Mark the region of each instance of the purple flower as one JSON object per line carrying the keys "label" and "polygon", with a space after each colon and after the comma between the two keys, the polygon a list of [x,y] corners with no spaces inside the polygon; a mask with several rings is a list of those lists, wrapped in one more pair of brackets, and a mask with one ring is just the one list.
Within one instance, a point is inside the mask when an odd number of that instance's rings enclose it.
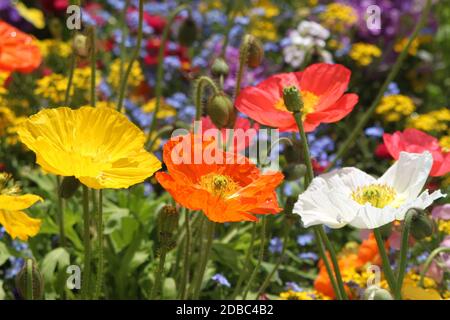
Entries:
{"label": "purple flower", "polygon": [[224,286],[229,287],[227,288],[231,287],[231,286],[229,282],[226,278],[226,277],[219,273],[218,273],[214,275],[213,275],[211,279],[221,285]]}
{"label": "purple flower", "polygon": [[304,235],[299,235],[297,238],[297,243],[301,246],[303,246],[311,244],[314,238],[312,234],[302,234]]}
{"label": "purple flower", "polygon": [[366,128],[365,131],[366,136],[371,137],[378,138],[382,137],[384,133],[384,129],[382,127],[378,126],[374,126],[372,127]]}
{"label": "purple flower", "polygon": [[285,286],[286,288],[286,290],[291,290],[296,292],[300,292],[303,291],[303,287],[302,289],[297,283],[293,282],[287,282]]}
{"label": "purple flower", "polygon": [[269,245],[269,251],[272,253],[279,253],[281,252],[283,248],[283,244],[282,240],[278,237],[275,237],[271,239]]}
{"label": "purple flower", "polygon": [[433,208],[432,213],[432,217],[435,219],[449,220],[450,218],[450,204],[445,204],[443,205],[437,206]]}
{"label": "purple flower", "polygon": [[298,256],[300,259],[309,260],[317,261],[318,259],[318,255],[316,253],[312,252],[308,252],[304,253],[300,253]]}

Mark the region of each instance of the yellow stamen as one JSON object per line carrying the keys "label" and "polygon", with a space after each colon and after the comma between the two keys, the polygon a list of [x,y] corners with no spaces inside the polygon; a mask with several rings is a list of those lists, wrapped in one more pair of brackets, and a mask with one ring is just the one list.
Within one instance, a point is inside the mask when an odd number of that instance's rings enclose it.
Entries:
{"label": "yellow stamen", "polygon": [[354,191],[352,193],[352,199],[358,203],[362,205],[369,203],[373,206],[377,208],[383,208],[388,205],[393,203],[397,196],[396,190],[391,187],[387,185],[383,184],[372,184],[363,187],[359,187]]}
{"label": "yellow stamen", "polygon": [[200,182],[200,187],[206,190],[214,195],[221,196],[226,196],[231,194],[235,192],[239,187],[239,186],[230,176],[213,173],[211,173],[201,177]]}

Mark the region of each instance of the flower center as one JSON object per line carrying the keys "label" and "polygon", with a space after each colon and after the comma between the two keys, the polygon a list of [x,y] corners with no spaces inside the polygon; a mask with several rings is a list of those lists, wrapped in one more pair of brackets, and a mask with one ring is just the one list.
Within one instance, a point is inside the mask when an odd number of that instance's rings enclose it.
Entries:
{"label": "flower center", "polygon": [[[319,97],[310,92],[306,91],[301,91],[301,96],[303,103],[303,107],[301,111],[303,120],[306,116],[306,115],[314,111],[316,105],[319,99]],[[284,103],[284,99],[282,98],[275,104],[275,108],[282,111],[286,111],[289,112]]]}
{"label": "flower center", "polygon": [[233,193],[240,187],[230,176],[213,173],[211,173],[201,177],[200,182],[200,187],[206,190],[214,195],[221,196],[225,196]]}
{"label": "flower center", "polygon": [[19,186],[12,181],[12,177],[10,174],[6,173],[0,173],[0,194],[10,195],[14,195],[19,194],[21,190]]}
{"label": "flower center", "polygon": [[387,185],[383,184],[372,184],[362,187],[358,187],[351,195],[353,200],[362,205],[369,203],[373,206],[377,208],[383,208],[388,205],[392,203],[395,199],[397,195],[396,191],[391,187]]}

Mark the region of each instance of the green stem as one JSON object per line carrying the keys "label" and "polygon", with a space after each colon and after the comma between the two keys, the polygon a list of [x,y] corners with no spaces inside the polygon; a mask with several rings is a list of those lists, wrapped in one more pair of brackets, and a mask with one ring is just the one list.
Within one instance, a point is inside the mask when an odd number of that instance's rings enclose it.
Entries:
{"label": "green stem", "polygon": [[190,224],[189,213],[190,212],[186,211],[185,221],[186,235],[185,247],[184,258],[184,266],[182,278],[181,283],[181,289],[179,297],[181,299],[187,299],[187,284],[189,283],[190,265],[190,258],[191,236],[191,231]]}
{"label": "green stem", "polygon": [[[320,250],[323,243],[324,243],[330,255],[331,260],[334,268],[334,273],[330,272],[331,268],[327,270],[330,280],[335,282],[336,289],[335,292],[336,297],[343,299],[347,299],[347,295],[343,283],[339,267],[337,260],[335,251],[325,232],[324,231],[322,226],[315,226],[316,238]],[[305,178],[306,183],[305,184],[305,189],[310,184],[314,177],[314,176],[307,137],[304,129],[301,111],[298,111],[293,113],[296,122],[300,133],[301,141],[304,152],[305,163],[307,170]],[[324,263],[329,266],[329,262],[325,252],[324,255]]]}
{"label": "green stem", "polygon": [[130,61],[127,67],[124,75],[122,80],[120,84],[119,96],[117,106],[117,111],[121,112],[123,108],[123,104],[127,86],[129,76],[131,72],[134,62],[138,59],[141,48],[142,41],[143,35],[143,30],[144,0],[139,0],[139,17],[138,26],[137,43],[136,45]]}
{"label": "green stem", "polygon": [[66,245],[65,239],[64,220],[64,203],[60,193],[61,183],[61,177],[57,175],[57,192],[58,202],[57,200],[58,208],[58,215],[59,235],[59,242],[61,247],[65,247]]}
{"label": "green stem", "polygon": [[427,272],[432,262],[437,255],[444,252],[449,252],[450,254],[450,247],[439,247],[435,249],[434,249],[427,258],[427,259],[422,270],[420,274],[420,279],[418,284],[423,288],[424,288],[424,279]]}
{"label": "green stem", "polygon": [[411,209],[406,212],[402,233],[402,238],[399,263],[397,275],[397,280],[395,288],[395,296],[394,296],[396,300],[401,300],[401,292],[403,284],[404,277],[406,269],[407,259],[408,246],[410,230],[412,221],[418,214],[415,209]]}
{"label": "green stem", "polygon": [[313,229],[318,247],[319,255],[324,264],[331,283],[334,292],[336,297],[339,301],[343,299],[341,295],[341,293],[337,285],[337,283],[332,269],[329,261],[326,254],[326,250],[322,240],[321,241],[320,232],[320,226],[314,226]]}
{"label": "green stem", "polygon": [[150,127],[147,139],[147,143],[151,138],[153,133],[156,129],[157,123],[157,116],[160,108],[161,102],[162,92],[163,78],[164,52],[171,28],[174,21],[176,17],[181,11],[186,10],[190,10],[190,7],[185,4],[179,6],[173,10],[171,14],[168,18],[161,39],[158,55],[158,61],[156,74],[155,95],[156,102]]}
{"label": "green stem", "polygon": [[96,105],[96,31],[95,27],[91,27],[90,48],[91,54],[90,58],[91,76],[91,82],[90,95],[91,107],[95,107]]}
{"label": "green stem", "polygon": [[155,280],[150,297],[150,301],[151,300],[155,299],[160,292],[162,292],[163,279],[164,275],[164,269],[166,257],[167,249],[165,245],[163,245],[162,247],[161,245],[161,250],[159,260],[159,264],[156,273]]}
{"label": "green stem", "polygon": [[231,300],[234,300],[240,291],[244,280],[247,276],[248,272],[250,269],[251,259],[251,255],[253,250],[254,242],[256,235],[257,224],[253,223],[252,233],[250,243],[246,253],[245,259],[244,260],[243,269],[239,276],[237,284],[235,288],[231,297]]}
{"label": "green stem", "polygon": [[201,288],[201,287],[206,269],[207,264],[210,256],[213,240],[214,236],[215,222],[211,221],[208,221],[207,242],[206,247],[200,266],[199,274],[195,288],[193,298],[195,299],[199,299]]}
{"label": "green stem", "polygon": [[249,39],[248,35],[245,35],[242,41],[239,54],[239,66],[236,83],[234,98],[236,99],[240,92],[241,88],[242,78],[244,73],[246,62],[247,64],[249,49]]}
{"label": "green stem", "polygon": [[388,86],[396,77],[408,53],[410,47],[415,38],[416,38],[426,22],[430,11],[432,1],[428,0],[423,11],[418,23],[417,23],[415,28],[406,45],[401,52],[386,79],[380,89],[376,97],[373,101],[368,110],[363,112],[364,114],[354,128],[352,132],[340,147],[335,157],[328,167],[327,171],[335,166],[336,162],[346,154],[352,146],[358,136],[373,115]]}
{"label": "green stem", "polygon": [[243,300],[245,300],[249,292],[250,288],[253,283],[253,281],[257,274],[262,263],[264,255],[266,231],[267,219],[264,217],[261,218],[262,222],[261,229],[260,241],[259,254],[257,262],[250,277],[244,290],[243,296]]}
{"label": "green stem", "polygon": [[209,85],[212,89],[214,94],[215,94],[219,93],[219,89],[215,82],[210,78],[206,76],[202,76],[196,81],[195,90],[195,99],[196,109],[195,120],[198,121],[201,119],[202,113],[202,100],[204,88]]}
{"label": "green stem", "polygon": [[29,300],[34,300],[33,283],[33,260],[29,258],[26,261],[26,271],[27,275],[26,280],[27,289],[26,294],[26,299]]}
{"label": "green stem", "polygon": [[82,285],[82,297],[85,299],[89,299],[90,284],[91,254],[90,228],[90,223],[89,200],[89,190],[87,186],[83,185],[83,209],[84,231],[84,275]]}
{"label": "green stem", "polygon": [[100,298],[103,286],[103,267],[104,263],[103,240],[103,191],[99,189],[98,194],[97,220],[98,251],[97,272],[97,278],[95,296],[96,298]]}
{"label": "green stem", "polygon": [[322,227],[318,227],[318,232],[322,240],[325,244],[325,246],[329,253],[333,266],[337,282],[337,285],[340,292],[341,297],[345,300],[347,300],[348,299],[342,279],[338,262],[335,250],[324,230]]}
{"label": "green stem", "polygon": [[72,87],[73,81],[74,72],[76,61],[76,56],[75,52],[72,52],[70,59],[69,69],[68,78],[68,83],[65,94],[64,102],[64,106],[69,106],[70,98],[70,92]]}
{"label": "green stem", "polygon": [[129,0],[126,0],[125,3],[124,7],[122,11],[120,19],[121,29],[121,33],[120,54],[120,59],[119,72],[120,70],[119,84],[121,84],[124,78],[124,68],[126,57],[126,50],[125,45],[127,33],[126,30],[126,14],[128,10]]}
{"label": "green stem", "polygon": [[390,289],[393,294],[395,291],[395,278],[391,267],[390,264],[388,256],[386,252],[384,240],[382,238],[381,232],[379,228],[375,228],[377,229],[373,229],[374,234],[377,242],[377,244],[382,262],[383,270]]}
{"label": "green stem", "polygon": [[263,282],[255,297],[255,300],[259,298],[263,293],[266,289],[275,273],[277,271],[281,264],[285,256],[285,255],[289,233],[289,228],[290,230],[288,223],[285,222],[283,238],[283,245],[282,250],[276,264],[275,265],[271,271],[267,276]]}

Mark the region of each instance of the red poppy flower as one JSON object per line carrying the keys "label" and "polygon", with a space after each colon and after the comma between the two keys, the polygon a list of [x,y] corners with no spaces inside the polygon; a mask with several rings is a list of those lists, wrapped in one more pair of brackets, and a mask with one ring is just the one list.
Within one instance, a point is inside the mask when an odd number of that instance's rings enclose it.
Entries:
{"label": "red poppy flower", "polygon": [[[222,140],[227,147],[229,144],[228,140],[234,141],[234,147],[232,151],[239,152],[247,148],[251,144],[259,129],[259,124],[255,123],[252,126],[248,119],[240,117],[238,117],[235,122],[235,124],[232,132],[233,134],[231,138],[229,134],[230,129],[222,128],[221,130]],[[202,131],[204,134],[206,130],[214,129],[218,130],[216,126],[213,123],[209,116],[207,117],[202,117]]]}
{"label": "red poppy flower", "polygon": [[375,155],[377,158],[384,159],[390,159],[391,157],[388,150],[387,149],[386,145],[383,143],[381,143],[377,145],[375,151]]}
{"label": "red poppy flower", "polygon": [[33,44],[33,38],[10,25],[0,20],[0,70],[9,72],[16,71],[27,73],[32,71],[38,67],[42,60],[41,54],[37,46]]}
{"label": "red poppy flower", "polygon": [[206,140],[199,135],[187,135],[173,138],[166,143],[163,149],[163,158],[169,172],[158,172],[155,179],[172,195],[176,202],[192,210],[202,210],[209,220],[216,222],[256,221],[254,214],[274,214],[283,210],[278,205],[275,189],[283,180],[283,175],[278,172],[262,174],[259,170],[248,158],[235,154],[223,152],[217,145],[213,139]]}
{"label": "red poppy flower", "polygon": [[433,160],[433,164],[430,175],[435,177],[444,175],[450,172],[450,152],[444,152],[440,146],[438,140],[434,137],[414,128],[409,128],[402,132],[398,131],[393,134],[384,134],[383,136],[384,142],[390,154],[394,159],[398,159],[401,151],[412,153],[423,153],[424,151],[428,151],[432,154]]}
{"label": "red poppy flower", "polygon": [[299,131],[292,113],[287,110],[283,98],[283,88],[290,86],[296,86],[301,93],[304,105],[303,112],[304,127],[306,132],[312,131],[321,123],[332,123],[340,120],[352,111],[358,100],[358,96],[354,94],[344,94],[347,88],[351,74],[350,70],[341,65],[335,64],[318,63],[310,66],[302,72],[285,73],[272,76],[256,86],[243,88],[236,101],[236,108],[256,121],[267,126],[278,128],[282,131]]}

